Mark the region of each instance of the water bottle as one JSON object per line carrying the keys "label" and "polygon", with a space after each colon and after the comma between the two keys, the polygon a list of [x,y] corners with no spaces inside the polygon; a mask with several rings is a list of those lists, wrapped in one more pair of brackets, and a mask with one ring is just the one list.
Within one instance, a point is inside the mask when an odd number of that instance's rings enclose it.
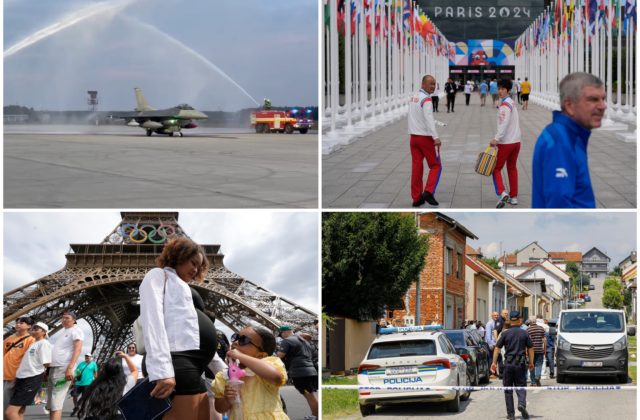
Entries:
{"label": "water bottle", "polygon": [[54,388],[60,389],[64,387],[67,382],[68,382],[66,378],[61,378],[54,384]]}

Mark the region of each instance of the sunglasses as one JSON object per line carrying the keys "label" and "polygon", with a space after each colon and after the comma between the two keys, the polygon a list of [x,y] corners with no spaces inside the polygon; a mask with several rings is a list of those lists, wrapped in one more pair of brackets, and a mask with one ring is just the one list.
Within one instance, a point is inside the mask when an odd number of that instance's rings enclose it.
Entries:
{"label": "sunglasses", "polygon": [[260,350],[260,351],[264,351],[261,347],[252,342],[250,337],[249,336],[241,335],[234,333],[231,337],[231,342],[235,342],[239,344],[240,346],[244,346],[250,344],[254,346]]}

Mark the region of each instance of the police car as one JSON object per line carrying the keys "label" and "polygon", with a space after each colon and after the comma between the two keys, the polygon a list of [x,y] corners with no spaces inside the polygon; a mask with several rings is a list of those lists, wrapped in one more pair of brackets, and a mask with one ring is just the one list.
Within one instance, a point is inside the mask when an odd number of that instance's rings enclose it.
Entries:
{"label": "police car", "polygon": [[[459,355],[446,335],[440,331],[443,326],[415,326],[417,327],[385,328],[380,329],[380,336],[373,341],[364,360],[360,364],[358,372],[358,384],[362,387],[404,387],[413,385],[425,387],[434,386],[468,386],[467,366],[463,358]],[[448,411],[457,413],[460,409],[460,400],[467,400],[471,392],[447,389],[433,390],[418,389],[414,390],[398,389],[359,389],[360,410],[363,416],[375,413],[376,404],[388,404],[414,402],[437,402],[446,401]]]}

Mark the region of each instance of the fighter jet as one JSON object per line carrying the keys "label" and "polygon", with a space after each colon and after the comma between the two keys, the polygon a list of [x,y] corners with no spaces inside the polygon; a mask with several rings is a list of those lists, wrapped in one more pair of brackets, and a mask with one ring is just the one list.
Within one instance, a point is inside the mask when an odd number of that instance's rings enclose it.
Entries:
{"label": "fighter jet", "polygon": [[157,110],[149,106],[140,88],[135,88],[135,93],[137,105],[134,112],[124,113],[110,116],[116,118],[128,120],[127,125],[133,127],[140,127],[145,129],[147,136],[151,136],[153,132],[172,136],[176,133],[183,137],[182,129],[189,129],[198,127],[192,120],[204,119],[208,118],[206,114],[196,110],[192,106],[185,104],[181,104],[169,109]]}

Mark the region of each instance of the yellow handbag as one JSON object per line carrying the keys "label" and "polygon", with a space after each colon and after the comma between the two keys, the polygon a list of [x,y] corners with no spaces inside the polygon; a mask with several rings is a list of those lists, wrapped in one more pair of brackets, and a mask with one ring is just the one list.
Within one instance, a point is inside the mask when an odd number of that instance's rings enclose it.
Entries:
{"label": "yellow handbag", "polygon": [[497,160],[497,148],[489,146],[485,150],[485,151],[480,153],[478,156],[475,168],[475,170],[478,174],[486,176],[491,176],[495,168]]}

